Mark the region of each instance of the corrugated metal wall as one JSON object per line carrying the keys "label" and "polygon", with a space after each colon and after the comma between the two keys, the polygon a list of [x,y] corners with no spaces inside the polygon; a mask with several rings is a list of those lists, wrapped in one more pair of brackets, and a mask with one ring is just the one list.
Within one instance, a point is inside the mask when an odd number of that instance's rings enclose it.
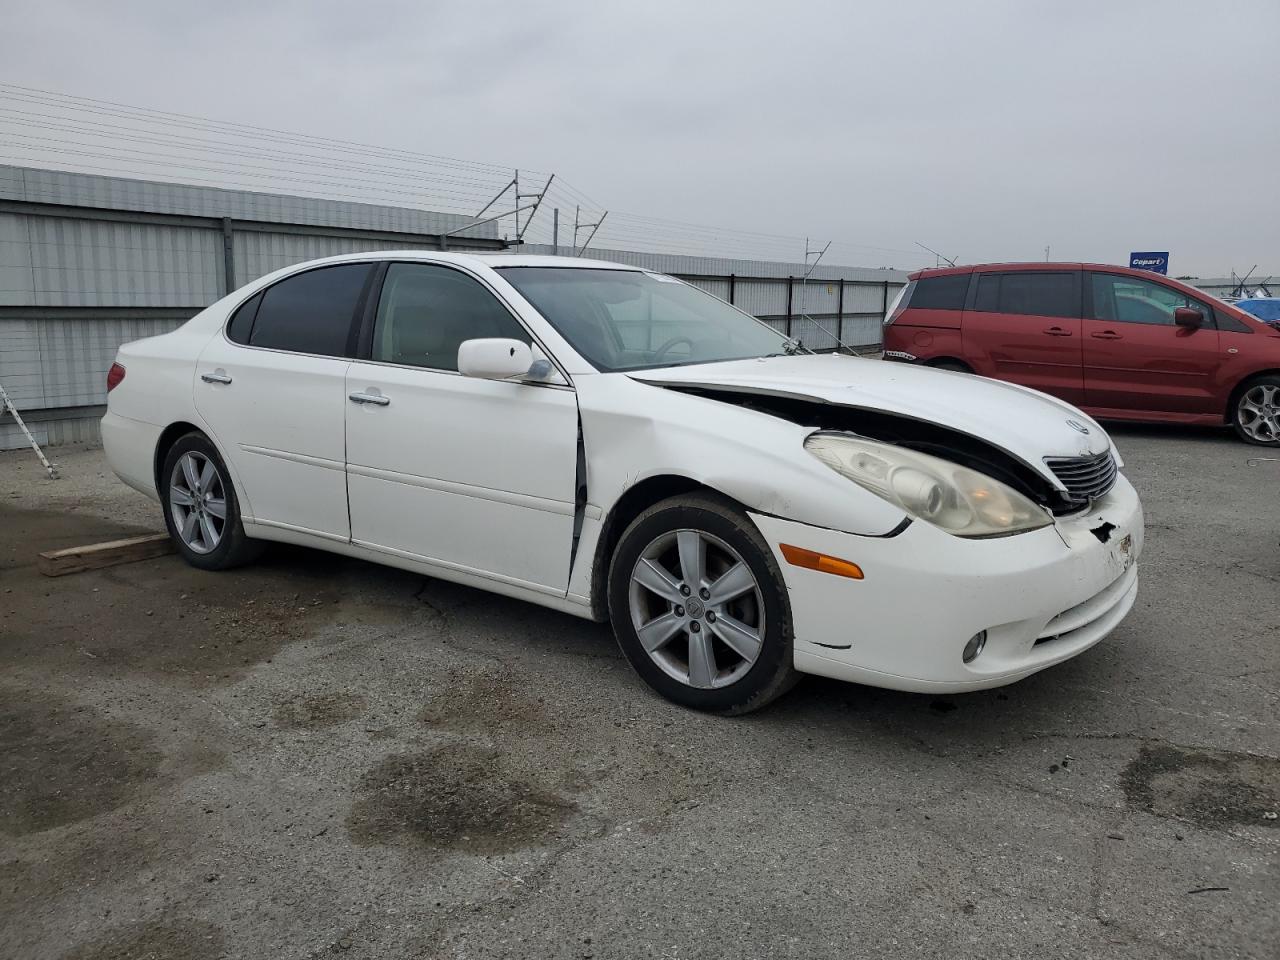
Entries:
{"label": "corrugated metal wall", "polygon": [[[233,275],[236,287],[292,263],[343,253],[439,245],[432,235],[465,227],[470,219],[452,214],[15,167],[0,166],[0,379],[20,409],[30,412],[32,431],[42,443],[94,438],[105,394],[105,375],[120,343],[169,331],[225,293],[224,230],[230,224]],[[862,346],[878,343],[882,305],[906,280],[900,272],[820,265],[803,285],[804,264],[593,249],[589,255],[677,275],[819,349],[835,348],[835,333],[844,343]],[[450,237],[450,250],[476,245],[500,249],[496,224],[487,224]],[[0,415],[0,450],[23,445],[25,440],[7,415]],[[520,252],[551,253],[550,247],[525,246]]]}
{"label": "corrugated metal wall", "polygon": [[[232,229],[233,273],[236,286],[292,263],[349,252],[437,245],[423,238],[465,227],[471,219],[451,214],[6,166],[0,166],[0,380],[42,442],[93,439],[105,396],[105,375],[121,343],[166,332],[225,294],[224,219],[240,226]],[[453,250],[479,244],[500,249],[496,223],[468,229],[449,240]],[[7,414],[0,414],[0,450],[23,446],[27,442]]]}

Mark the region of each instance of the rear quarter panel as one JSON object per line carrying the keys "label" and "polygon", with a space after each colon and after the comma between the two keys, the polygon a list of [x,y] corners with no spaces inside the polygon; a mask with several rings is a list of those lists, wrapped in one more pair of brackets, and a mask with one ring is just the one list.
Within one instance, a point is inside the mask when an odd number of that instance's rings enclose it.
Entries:
{"label": "rear quarter panel", "polygon": [[945,357],[964,359],[962,336],[962,310],[921,309],[908,307],[894,322],[885,328],[884,343],[885,349],[911,354],[923,361]]}

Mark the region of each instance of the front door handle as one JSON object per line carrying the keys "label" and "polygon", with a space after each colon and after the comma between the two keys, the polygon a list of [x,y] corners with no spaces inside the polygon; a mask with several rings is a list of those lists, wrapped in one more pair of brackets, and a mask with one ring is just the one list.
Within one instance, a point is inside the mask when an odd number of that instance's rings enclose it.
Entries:
{"label": "front door handle", "polygon": [[218,372],[201,374],[201,380],[207,383],[228,384],[232,383],[232,378],[223,372]]}
{"label": "front door handle", "polygon": [[1066,337],[1072,336],[1072,333],[1058,326],[1055,326],[1044,330],[1044,333],[1051,336]]}
{"label": "front door handle", "polygon": [[1092,333],[1091,336],[1096,339],[1111,340],[1115,340],[1122,339],[1122,335],[1118,334],[1113,331],[1108,330],[1106,331]]}
{"label": "front door handle", "polygon": [[370,404],[380,406],[386,406],[390,404],[390,398],[380,394],[358,393],[353,393],[348,396],[351,401],[361,404]]}

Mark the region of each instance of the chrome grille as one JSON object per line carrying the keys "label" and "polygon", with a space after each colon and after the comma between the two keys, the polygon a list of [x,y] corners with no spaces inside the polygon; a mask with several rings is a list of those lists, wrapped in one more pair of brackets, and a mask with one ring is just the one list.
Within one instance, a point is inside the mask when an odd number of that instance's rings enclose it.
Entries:
{"label": "chrome grille", "polygon": [[1114,485],[1118,470],[1112,454],[1108,451],[1101,454],[1082,457],[1045,457],[1045,463],[1067,489],[1069,499],[1078,504],[1084,504],[1104,496]]}

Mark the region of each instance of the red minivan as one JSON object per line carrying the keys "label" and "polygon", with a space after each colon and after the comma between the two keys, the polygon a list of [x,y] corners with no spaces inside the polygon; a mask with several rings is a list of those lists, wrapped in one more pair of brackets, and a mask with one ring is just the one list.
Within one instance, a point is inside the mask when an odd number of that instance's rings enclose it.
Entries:
{"label": "red minivan", "polygon": [[1232,424],[1243,439],[1261,445],[1280,446],[1280,330],[1176,280],[1124,267],[1065,263],[1014,263],[931,269],[913,274],[885,317],[884,358],[975,373],[1032,387],[1071,402],[1097,418],[1201,424]]}

